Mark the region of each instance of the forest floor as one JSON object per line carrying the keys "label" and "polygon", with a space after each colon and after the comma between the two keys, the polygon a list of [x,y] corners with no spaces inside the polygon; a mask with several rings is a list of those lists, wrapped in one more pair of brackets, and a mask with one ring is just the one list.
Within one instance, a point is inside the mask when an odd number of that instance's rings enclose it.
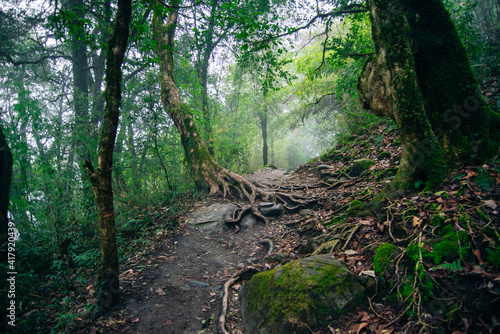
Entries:
{"label": "forest floor", "polygon": [[[395,130],[383,124],[346,140],[343,146],[301,167],[295,172],[266,168],[245,177],[269,190],[318,199],[316,203],[269,218],[266,224],[259,223],[250,228],[227,229],[217,234],[207,234],[185,224],[186,215],[199,208],[229,201],[216,198],[185,202],[186,212],[178,217],[179,225],[173,232],[155,235],[152,245],[131,257],[121,268],[122,301],[80,332],[93,333],[218,333],[224,283],[248,264],[265,271],[293,259],[309,255],[328,241],[338,240],[338,244],[321,250],[344,261],[355,274],[373,273],[373,258],[379,245],[387,241],[397,246],[398,253],[385,271],[377,276],[378,288],[368,290],[366,303],[357,313],[348,315],[312,333],[391,333],[424,331],[439,333],[500,333],[500,253],[498,228],[500,224],[500,165],[496,161],[480,166],[462,166],[448,179],[441,189],[426,193],[416,190],[388,203],[383,210],[360,217],[353,217],[348,214],[352,201],[369,201],[393,178],[400,151]],[[243,281],[238,281],[230,287],[226,329],[231,333],[244,333],[237,292]],[[376,164],[356,177],[350,171],[352,160],[370,157]],[[452,248],[456,244],[449,235],[459,240],[460,254],[437,253],[445,244]],[[416,259],[409,250],[419,245],[420,258]],[[420,263],[419,275],[411,274],[416,262]]]}

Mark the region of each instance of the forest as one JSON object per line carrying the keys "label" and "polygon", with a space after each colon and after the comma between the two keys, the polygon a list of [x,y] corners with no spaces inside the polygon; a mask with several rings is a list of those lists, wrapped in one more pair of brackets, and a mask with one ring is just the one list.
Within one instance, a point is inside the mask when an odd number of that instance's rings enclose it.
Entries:
{"label": "forest", "polygon": [[[496,333],[500,327],[500,233],[500,0],[73,0],[0,0],[0,205],[2,292],[2,332],[15,333],[434,333]],[[317,255],[327,262],[340,260],[363,292],[340,311],[315,304],[326,290],[321,279],[293,281],[297,268]],[[221,204],[234,206],[222,221],[221,231],[207,233],[189,224],[198,211]],[[301,298],[297,292],[280,293],[284,285],[310,288],[314,297]],[[276,283],[274,296],[261,288]],[[212,268],[201,270],[199,261]]]}

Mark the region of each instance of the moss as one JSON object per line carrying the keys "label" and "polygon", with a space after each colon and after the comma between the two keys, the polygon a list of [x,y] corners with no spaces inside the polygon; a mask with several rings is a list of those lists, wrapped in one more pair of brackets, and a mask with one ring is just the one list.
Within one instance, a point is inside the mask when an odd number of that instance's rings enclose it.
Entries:
{"label": "moss", "polygon": [[391,153],[389,152],[383,151],[378,154],[377,159],[381,160],[390,158],[391,157]]}
{"label": "moss", "polygon": [[398,252],[398,248],[396,246],[389,243],[384,243],[377,248],[376,253],[374,259],[374,269],[377,274],[382,274],[386,271],[389,264],[395,259]]}
{"label": "moss", "polygon": [[430,224],[431,222],[431,225],[438,227],[442,226],[448,219],[448,216],[445,214],[441,212],[436,214],[432,217]]}
{"label": "moss", "polygon": [[[248,294],[248,312],[259,313],[264,317],[264,327],[271,328],[285,319],[317,325],[324,322],[328,318],[339,315],[337,307],[332,300],[338,297],[348,295],[358,288],[358,292],[362,290],[356,279],[343,266],[327,264],[310,257],[308,262],[300,261],[294,261],[272,270],[256,274],[244,287],[244,294]],[[351,307],[360,302],[361,297],[351,304]]]}
{"label": "moss", "polygon": [[492,265],[499,269],[500,269],[500,246],[498,246],[495,248],[490,250],[488,255],[487,257],[487,261]]}
{"label": "moss", "polygon": [[456,232],[452,230],[443,235],[438,242],[434,244],[433,248],[433,252],[431,254],[435,264],[439,264],[445,262],[452,262],[461,259],[466,259],[470,248],[470,244],[468,240],[468,233],[465,231],[458,231]]}
{"label": "moss", "polygon": [[377,175],[376,179],[379,180],[390,177],[394,177],[397,173],[398,169],[397,167],[391,167],[393,168],[388,168],[384,170],[380,173]]}

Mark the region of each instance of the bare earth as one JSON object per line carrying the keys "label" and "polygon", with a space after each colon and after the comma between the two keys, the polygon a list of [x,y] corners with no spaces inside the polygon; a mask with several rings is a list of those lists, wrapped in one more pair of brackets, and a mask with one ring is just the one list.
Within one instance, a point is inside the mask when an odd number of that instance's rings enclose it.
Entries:
{"label": "bare earth", "polygon": [[[121,269],[122,302],[93,325],[89,332],[124,333],[161,333],[170,334],[193,333],[217,333],[223,293],[222,285],[236,272],[247,265],[265,266],[263,260],[268,251],[268,246],[259,242],[265,239],[277,242],[285,229],[281,223],[285,215],[280,218],[271,218],[267,225],[259,223],[250,228],[243,228],[237,233],[229,228],[218,234],[208,235],[183,223],[174,235],[166,236],[143,252],[130,259]],[[251,180],[274,186],[285,184],[294,185],[302,182],[293,173],[282,170],[266,169],[247,176]],[[232,333],[238,333],[243,331],[238,309],[237,292],[238,284],[231,289],[230,304],[235,307],[229,307],[226,327]],[[208,200],[196,204],[192,211],[200,207],[224,201],[220,198],[218,201]],[[311,174],[311,181],[317,179]]]}

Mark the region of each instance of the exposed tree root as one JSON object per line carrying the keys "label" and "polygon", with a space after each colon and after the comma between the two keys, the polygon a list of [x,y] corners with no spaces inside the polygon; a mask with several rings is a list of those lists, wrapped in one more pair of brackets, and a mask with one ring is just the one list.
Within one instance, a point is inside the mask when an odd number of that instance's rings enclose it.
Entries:
{"label": "exposed tree root", "polygon": [[228,303],[229,288],[235,283],[240,280],[246,279],[247,280],[251,278],[255,273],[259,272],[258,268],[252,267],[245,267],[234,274],[224,285],[223,290],[222,309],[221,314],[219,318],[219,325],[220,331],[224,334],[230,334],[225,328],[226,317],[227,313]]}
{"label": "exposed tree root", "polygon": [[[256,200],[269,201],[276,203],[284,204],[284,208],[289,211],[293,211],[301,208],[305,208],[319,204],[319,198],[310,198],[303,196],[290,194],[266,189],[236,173],[230,171],[215,164],[210,169],[205,166],[203,174],[203,179],[208,185],[210,189],[210,195],[219,195],[225,198],[234,197],[247,200],[253,204]],[[258,216],[255,209],[252,214]],[[228,223],[238,223],[235,221],[228,221]],[[238,218],[233,216],[233,220]],[[246,211],[241,214],[246,213]]]}
{"label": "exposed tree root", "polygon": [[239,224],[244,216],[248,214],[252,214],[253,215],[260,221],[266,224],[267,224],[267,219],[260,213],[256,207],[252,206],[248,206],[248,207],[239,208],[234,211],[231,218],[226,218],[225,221],[228,224],[234,225],[235,224]]}

